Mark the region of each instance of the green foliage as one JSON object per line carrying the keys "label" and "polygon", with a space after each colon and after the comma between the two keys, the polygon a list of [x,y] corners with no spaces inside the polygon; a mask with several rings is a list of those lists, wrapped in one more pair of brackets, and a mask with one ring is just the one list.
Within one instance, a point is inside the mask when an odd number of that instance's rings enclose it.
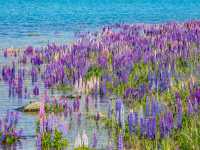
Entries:
{"label": "green foliage", "polygon": [[36,129],[35,130],[37,134],[39,131],[39,129],[40,123],[38,119],[35,124],[36,124]]}
{"label": "green foliage", "polygon": [[190,62],[187,60],[181,57],[179,58],[177,58],[176,61],[176,71],[179,73],[184,73],[185,74],[190,72],[191,70],[190,66]]}
{"label": "green foliage", "polygon": [[52,112],[57,113],[65,111],[64,110],[64,108],[58,104],[54,105],[56,104],[46,104],[45,107],[45,111],[48,112]]}
{"label": "green foliage", "polygon": [[[59,132],[56,128],[53,133],[53,136],[51,132],[44,132],[42,135],[42,139],[41,137],[42,143],[42,149],[47,150],[52,149],[61,150],[65,148],[66,146],[67,148],[69,144],[67,139],[63,136],[62,132]],[[40,132],[39,131],[39,121],[37,121],[36,124],[36,133]]]}
{"label": "green foliage", "polygon": [[172,102],[170,101],[175,100],[175,96],[173,92],[169,91],[166,91],[161,94],[163,95],[160,95],[160,99],[161,99],[166,102]]}
{"label": "green foliage", "polygon": [[136,64],[134,64],[133,68],[129,76],[129,81],[128,83],[130,87],[134,87],[136,88],[140,85],[148,82],[148,68],[149,68],[148,64],[146,64],[142,62]]}
{"label": "green foliage", "polygon": [[124,92],[126,88],[126,84],[124,83],[120,83],[118,86],[114,87],[113,92],[114,93],[117,95],[122,96],[124,95]]}
{"label": "green foliage", "polygon": [[105,119],[104,122],[106,128],[112,129],[114,125],[114,121],[111,119]]}
{"label": "green foliage", "polygon": [[9,135],[11,136],[7,136],[6,139],[6,144],[7,144],[11,145],[17,141],[16,137]]}
{"label": "green foliage", "polygon": [[198,120],[200,119],[199,116],[192,116],[192,118],[188,118],[187,116],[184,116],[183,121],[183,127],[180,131],[180,132],[176,134],[175,139],[177,142],[180,148],[180,149],[184,150],[188,150],[189,149],[194,150],[200,148],[200,122]]}
{"label": "green foliage", "polygon": [[68,141],[67,140],[63,138],[62,133],[57,130],[55,130],[54,140],[53,143],[53,147],[57,148],[58,149],[64,147],[66,147],[68,145]]}
{"label": "green foliage", "polygon": [[45,149],[51,149],[62,150],[64,148],[68,146],[68,142],[67,139],[64,138],[62,134],[62,133],[57,130],[55,130],[54,132],[54,136],[52,139],[52,136],[50,132],[45,132],[42,136],[42,148]]}
{"label": "green foliage", "polygon": [[125,141],[131,142],[132,136],[130,133],[129,128],[127,122],[125,126],[124,140]]}
{"label": "green foliage", "polygon": [[75,150],[93,150],[87,147],[79,147],[74,149]]}
{"label": "green foliage", "polygon": [[164,138],[160,138],[158,135],[159,135],[159,130],[157,130],[157,134],[156,138],[152,140],[148,139],[144,137],[141,138],[139,135],[139,131],[132,135],[130,135],[128,127],[128,124],[126,124],[124,134],[124,142],[126,146],[127,149],[158,149],[169,150],[178,148],[182,150],[195,150],[200,148],[200,144],[199,146],[200,140],[200,124],[199,119],[200,119],[198,115],[188,116],[184,113],[183,118],[182,124],[182,128],[180,129],[174,129],[172,133],[168,136]]}
{"label": "green foliage", "polygon": [[[1,141],[1,144],[10,145],[11,145],[18,141],[19,139],[13,135],[6,135],[5,139]],[[2,133],[0,133],[0,137],[2,137]]]}
{"label": "green foliage", "polygon": [[59,86],[58,84],[56,88],[59,92],[60,91],[64,93],[71,91],[72,91],[72,87],[70,85],[64,84],[59,84]]}
{"label": "green foliage", "polygon": [[106,87],[108,90],[112,90],[113,88],[112,83],[107,81],[106,83]]}
{"label": "green foliage", "polygon": [[104,71],[100,68],[96,66],[91,66],[93,67],[90,67],[85,76],[85,79],[88,80],[89,80],[93,77],[101,77],[101,76],[103,72]]}

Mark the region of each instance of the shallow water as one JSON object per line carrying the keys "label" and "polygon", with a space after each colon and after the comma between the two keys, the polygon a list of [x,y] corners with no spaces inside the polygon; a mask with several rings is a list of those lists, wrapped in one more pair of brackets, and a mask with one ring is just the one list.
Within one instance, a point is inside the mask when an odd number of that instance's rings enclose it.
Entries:
{"label": "shallow water", "polygon": [[[82,133],[83,130],[85,130],[89,140],[89,144],[92,145],[92,137],[94,129],[96,129],[98,142],[97,149],[105,149],[108,144],[109,139],[108,134],[108,130],[103,127],[102,123],[97,125],[94,120],[90,120],[86,118],[89,115],[95,116],[96,112],[100,112],[105,115],[107,115],[108,103],[110,99],[106,98],[104,99],[99,97],[95,98],[90,95],[89,108],[89,114],[86,110],[85,105],[85,95],[82,95],[80,102],[81,102],[80,106],[81,118],[81,122],[82,123],[78,124],[77,119],[78,113],[73,111],[72,116],[72,121],[69,116],[69,114],[67,118],[62,114],[57,114],[58,118],[62,119],[66,126],[66,137],[70,144],[68,149],[73,149],[75,139],[78,133]],[[43,83],[43,81],[39,78],[36,85],[40,88],[40,96],[33,96],[32,92],[33,88],[29,72],[30,72],[31,68],[26,65],[24,66],[20,66],[20,68],[25,68],[26,70],[25,75],[24,86],[28,87],[28,96],[26,99],[23,95],[23,98],[13,97],[9,97],[8,88],[8,84],[1,80],[0,83],[0,93],[1,97],[0,102],[0,118],[3,118],[8,110],[14,111],[18,108],[25,105],[31,101],[38,101],[44,94],[45,89]],[[28,113],[20,112],[19,122],[16,127],[23,129],[23,138],[17,144],[12,146],[11,149],[24,150],[33,150],[37,149],[36,144],[36,122],[38,119],[37,113]],[[5,58],[0,54],[0,68],[2,71],[2,64],[12,65],[12,62],[16,59],[11,57]],[[57,99],[60,95],[64,96],[72,93],[62,93],[58,91],[53,90],[53,94],[51,90],[47,93],[51,98],[55,95]],[[16,71],[19,66],[16,66]],[[10,147],[5,147],[8,149]],[[0,147],[0,149],[2,148],[4,147]]]}
{"label": "shallow water", "polygon": [[22,47],[30,44],[35,45],[45,45],[48,41],[53,42],[60,42],[69,41],[69,39],[73,39],[73,33],[79,31],[94,30],[104,25],[127,22],[125,23],[157,23],[171,21],[184,21],[194,19],[200,19],[200,1],[196,0],[120,0],[55,0],[5,0],[0,0],[0,48],[11,47]]}

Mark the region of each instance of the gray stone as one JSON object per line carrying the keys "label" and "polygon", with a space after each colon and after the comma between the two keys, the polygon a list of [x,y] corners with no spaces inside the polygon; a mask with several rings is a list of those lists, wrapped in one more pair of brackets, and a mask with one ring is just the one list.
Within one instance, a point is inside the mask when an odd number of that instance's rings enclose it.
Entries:
{"label": "gray stone", "polygon": [[37,101],[32,101],[34,102],[30,102],[30,103],[26,105],[16,109],[16,110],[24,112],[38,112],[39,111],[41,102]]}

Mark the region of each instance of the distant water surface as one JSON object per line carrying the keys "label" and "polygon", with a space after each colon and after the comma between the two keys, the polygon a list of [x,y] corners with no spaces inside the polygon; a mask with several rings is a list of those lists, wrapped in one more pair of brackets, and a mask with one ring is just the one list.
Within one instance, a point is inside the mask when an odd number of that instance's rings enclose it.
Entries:
{"label": "distant water surface", "polygon": [[44,45],[48,42],[64,42],[73,40],[73,33],[79,31],[84,31],[97,29],[104,25],[127,22],[125,23],[158,23],[172,21],[185,21],[195,19],[200,19],[200,0],[0,0],[0,48],[11,47],[23,47],[31,44],[34,45]]}

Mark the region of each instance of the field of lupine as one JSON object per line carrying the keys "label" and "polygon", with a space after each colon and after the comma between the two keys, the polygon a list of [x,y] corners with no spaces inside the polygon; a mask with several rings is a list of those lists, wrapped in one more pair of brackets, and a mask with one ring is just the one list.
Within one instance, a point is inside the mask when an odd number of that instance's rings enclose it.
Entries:
{"label": "field of lupine", "polygon": [[[143,149],[174,150],[196,150],[200,149],[200,117],[199,113],[200,99],[200,21],[190,21],[192,22],[178,23],[173,22],[164,24],[116,24],[112,26],[107,26],[97,32],[89,33],[77,33],[77,40],[72,43],[60,45],[52,43],[44,47],[39,47],[30,46],[23,50],[9,49],[4,49],[4,57],[11,62],[3,65],[1,79],[9,89],[7,94],[10,98],[15,97],[28,99],[32,96],[39,101],[39,111],[34,114],[39,117],[36,122],[35,137],[35,143],[38,150],[43,149],[69,149],[82,150],[105,149],[112,150],[116,149],[121,150]],[[21,141],[24,137],[23,134],[24,130],[17,127],[18,119],[20,120],[20,116],[18,110],[8,111],[6,116],[0,120],[0,139],[1,145],[11,145]],[[31,88],[27,86],[27,77],[31,80]],[[71,133],[76,134],[75,139],[70,136]],[[90,127],[84,127],[86,121]],[[60,95],[55,95],[58,91]],[[70,96],[66,94],[74,93]],[[105,104],[100,107],[101,103]],[[69,130],[77,130],[73,132]]]}

